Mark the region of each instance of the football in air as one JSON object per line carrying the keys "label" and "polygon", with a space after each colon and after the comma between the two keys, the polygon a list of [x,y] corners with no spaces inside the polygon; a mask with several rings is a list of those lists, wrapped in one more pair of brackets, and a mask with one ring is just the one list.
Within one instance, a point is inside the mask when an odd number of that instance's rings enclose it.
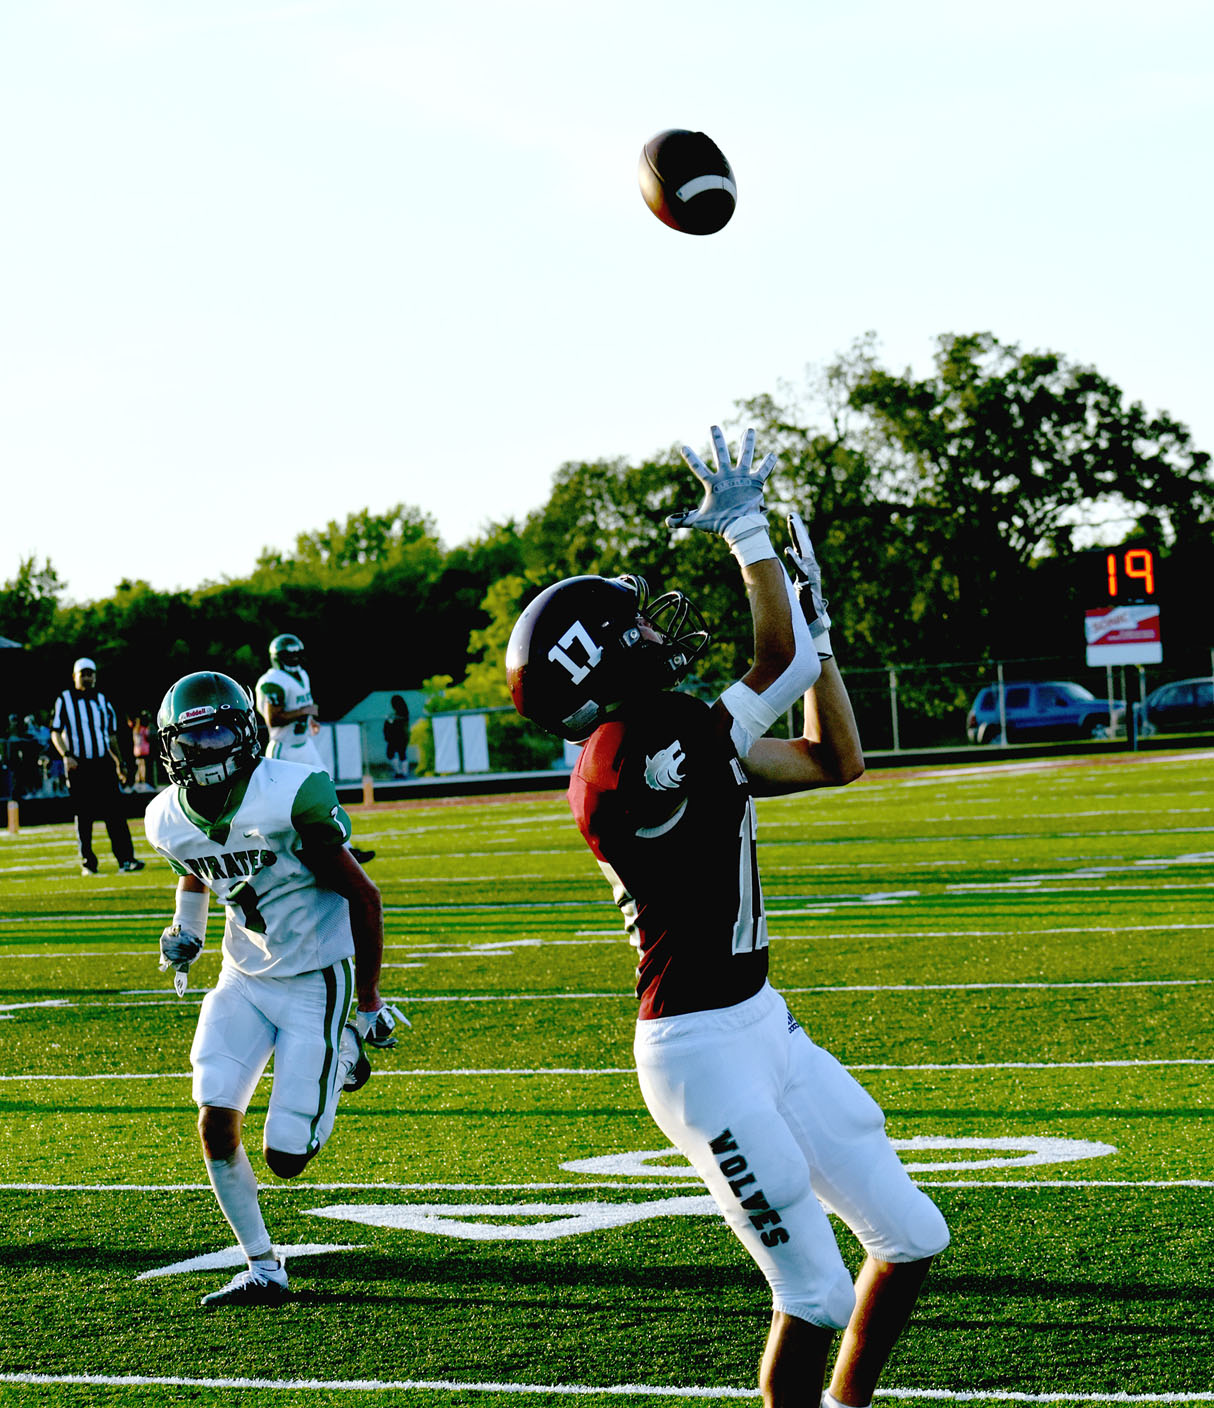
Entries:
{"label": "football in air", "polygon": [[644,144],[640,157],[638,175],[641,192],[650,210],[668,226],[687,234],[706,235],[720,231],[730,220],[736,204],[736,185],[730,164],[716,143],[703,132],[679,129],[661,131]]}

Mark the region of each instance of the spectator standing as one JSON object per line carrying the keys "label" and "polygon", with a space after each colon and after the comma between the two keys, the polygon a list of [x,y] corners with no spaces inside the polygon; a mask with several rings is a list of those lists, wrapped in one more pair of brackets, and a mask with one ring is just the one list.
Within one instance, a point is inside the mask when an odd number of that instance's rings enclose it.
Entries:
{"label": "spectator standing", "polygon": [[68,790],[74,806],[82,876],[96,875],[99,866],[92,842],[94,821],[103,821],[119,871],[132,872],[144,869],[144,862],[135,858],[130,830],[122,810],[121,786],[125,779],[117,739],[117,714],[104,694],[97,689],[97,667],[93,660],[84,656],[74,661],[72,686],[64,690],[54,701],[51,725],[51,741],[62,758]]}
{"label": "spectator standing", "polygon": [[406,701],[400,694],[391,696],[391,705],[394,712],[384,721],[383,730],[387,756],[395,776],[404,777],[408,775],[408,759],[407,754],[410,730],[410,716]]}
{"label": "spectator standing", "polygon": [[132,721],[132,751],[135,769],[134,790],[142,792],[152,790],[149,774],[151,747],[151,737],[147,719],[143,714],[137,714]]}

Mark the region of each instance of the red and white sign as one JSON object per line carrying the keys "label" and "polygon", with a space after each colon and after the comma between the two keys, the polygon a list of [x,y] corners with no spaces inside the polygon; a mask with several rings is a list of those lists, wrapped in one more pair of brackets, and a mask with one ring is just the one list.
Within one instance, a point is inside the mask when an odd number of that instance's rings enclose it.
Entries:
{"label": "red and white sign", "polygon": [[1155,605],[1121,606],[1089,610],[1084,614],[1088,666],[1124,664],[1156,664],[1162,662],[1162,650],[1159,607]]}

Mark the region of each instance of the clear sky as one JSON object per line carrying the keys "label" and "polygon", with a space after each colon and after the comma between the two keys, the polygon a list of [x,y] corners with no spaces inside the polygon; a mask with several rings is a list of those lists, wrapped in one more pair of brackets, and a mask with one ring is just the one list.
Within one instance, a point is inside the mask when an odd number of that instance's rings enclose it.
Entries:
{"label": "clear sky", "polygon": [[[167,590],[248,573],[262,547],[291,548],[297,534],[402,500],[432,514],[448,547],[542,504],[561,462],[621,456],[635,460],[683,440],[700,446],[737,399],[791,385],[873,328],[888,366],[926,371],[938,333],[979,331],[1092,364],[1152,410],[1169,410],[1214,450],[1213,272],[1214,6],[1204,0],[1015,0],[787,0],[425,0],[0,0],[0,582],[28,555],[51,559],[75,601],[107,596],[125,575]],[[739,209],[721,234],[699,239],[666,229],[644,208],[634,174],[643,141],[665,127],[703,128],[725,149],[739,182]]]}

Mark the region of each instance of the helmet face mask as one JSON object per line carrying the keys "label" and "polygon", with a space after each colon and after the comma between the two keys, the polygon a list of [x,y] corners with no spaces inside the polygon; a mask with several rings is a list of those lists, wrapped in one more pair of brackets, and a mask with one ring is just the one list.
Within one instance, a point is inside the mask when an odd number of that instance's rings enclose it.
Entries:
{"label": "helmet face mask", "polygon": [[271,641],[269,648],[269,658],[274,667],[289,670],[297,669],[303,666],[305,648],[301,639],[294,634],[285,633],[277,636]]}
{"label": "helmet face mask", "polygon": [[680,592],[669,592],[651,602],[644,579],[630,575],[613,578],[586,576],[570,578],[544,590],[516,621],[507,651],[507,676],[516,710],[548,731],[570,741],[582,741],[626,699],[644,692],[674,687],[708,645],[710,637],[698,612]]}
{"label": "helmet face mask", "polygon": [[252,700],[245,689],[228,676],[213,672],[197,672],[181,679],[167,691],[157,716],[158,738],[162,764],[172,783],[189,787],[205,788],[227,785],[238,776],[251,772],[261,754]]}

